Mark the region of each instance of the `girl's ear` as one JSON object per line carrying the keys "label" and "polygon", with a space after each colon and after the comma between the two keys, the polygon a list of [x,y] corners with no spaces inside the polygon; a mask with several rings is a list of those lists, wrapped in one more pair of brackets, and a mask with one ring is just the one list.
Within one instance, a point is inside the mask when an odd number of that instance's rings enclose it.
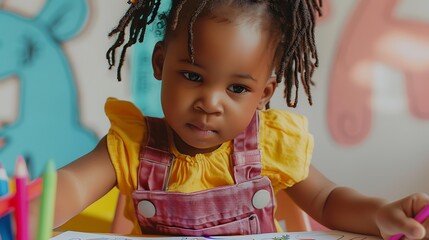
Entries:
{"label": "girl's ear", "polygon": [[276,77],[274,76],[272,77],[270,77],[266,84],[263,94],[258,104],[257,109],[259,110],[263,110],[268,102],[269,102],[274,93],[277,86],[277,84]]}
{"label": "girl's ear", "polygon": [[154,48],[152,56],[152,64],[154,72],[154,76],[157,80],[161,80],[162,78],[162,73],[164,61],[164,44],[161,40],[160,42],[157,42]]}

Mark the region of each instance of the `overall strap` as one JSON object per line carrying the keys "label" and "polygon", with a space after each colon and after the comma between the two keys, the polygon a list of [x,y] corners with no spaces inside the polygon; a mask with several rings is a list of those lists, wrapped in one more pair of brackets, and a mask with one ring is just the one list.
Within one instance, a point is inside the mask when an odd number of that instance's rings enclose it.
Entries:
{"label": "overall strap", "polygon": [[150,117],[145,117],[146,121],[148,142],[147,145],[142,142],[139,158],[140,162],[139,163],[138,190],[156,190],[163,191],[166,187],[167,182],[166,177],[172,162],[173,156],[169,151],[169,145],[168,140],[167,127],[163,119]]}
{"label": "overall strap", "polygon": [[262,167],[261,162],[261,153],[258,147],[259,120],[259,113],[257,110],[248,126],[243,132],[234,139],[234,148],[232,157],[234,174],[234,178],[236,183],[241,183],[247,181],[251,179],[260,177]]}

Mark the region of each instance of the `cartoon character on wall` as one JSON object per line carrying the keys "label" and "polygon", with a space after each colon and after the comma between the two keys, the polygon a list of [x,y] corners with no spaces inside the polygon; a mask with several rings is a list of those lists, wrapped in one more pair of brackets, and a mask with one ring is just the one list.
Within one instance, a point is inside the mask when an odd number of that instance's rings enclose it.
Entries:
{"label": "cartoon character on wall", "polygon": [[65,165],[93,148],[99,139],[95,134],[81,125],[78,106],[78,98],[73,74],[62,48],[61,44],[77,35],[86,22],[88,11],[87,3],[83,0],[48,0],[35,18],[28,18],[0,9],[0,56],[0,81],[14,75],[19,80],[19,109],[16,121],[0,128],[0,137],[3,143],[0,149],[0,160],[7,170],[9,174],[13,174],[16,157],[22,154],[26,159],[31,177],[39,176],[43,170],[48,160],[55,159],[57,168]]}
{"label": "cartoon character on wall", "polygon": [[361,143],[367,137],[371,130],[373,115],[374,83],[376,79],[373,74],[377,64],[382,63],[401,71],[403,75],[408,101],[408,107],[412,115],[419,119],[429,120],[429,96],[426,91],[429,87],[429,23],[400,19],[394,16],[395,8],[398,4],[399,0],[359,0],[352,15],[345,26],[338,49],[337,55],[332,65],[328,97],[328,123],[330,132],[337,143],[345,145],[353,145]]}

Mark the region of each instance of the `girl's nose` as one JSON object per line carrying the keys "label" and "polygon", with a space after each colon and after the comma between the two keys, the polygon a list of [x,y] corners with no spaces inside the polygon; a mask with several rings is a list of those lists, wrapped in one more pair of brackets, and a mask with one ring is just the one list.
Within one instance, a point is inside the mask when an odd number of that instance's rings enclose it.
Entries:
{"label": "girl's nose", "polygon": [[201,111],[207,114],[222,114],[223,112],[223,94],[219,91],[202,91],[200,97],[195,101],[194,105],[194,109]]}

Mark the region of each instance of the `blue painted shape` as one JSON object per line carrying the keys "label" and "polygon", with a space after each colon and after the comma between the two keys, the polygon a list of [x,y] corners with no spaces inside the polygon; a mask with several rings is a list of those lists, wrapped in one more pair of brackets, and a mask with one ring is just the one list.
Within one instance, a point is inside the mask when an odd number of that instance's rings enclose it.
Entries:
{"label": "blue painted shape", "polygon": [[35,19],[35,22],[45,23],[44,24],[51,33],[52,37],[56,38],[60,42],[68,40],[74,37],[79,33],[80,33],[81,29],[85,24],[87,20],[88,12],[88,6],[86,1],[81,0],[77,1],[65,0],[58,0],[54,1],[50,1],[41,11]]}
{"label": "blue painted shape", "polygon": [[[163,115],[160,98],[161,96],[161,81],[156,80],[153,75],[152,58],[153,49],[156,43],[162,39],[163,35],[159,33],[159,29],[158,24],[161,24],[160,20],[156,19],[154,23],[150,24],[147,29],[143,43],[138,43],[133,46],[133,51],[131,65],[132,97],[135,104],[146,116],[163,117]],[[160,13],[168,11],[170,9],[171,5],[170,1],[162,1],[159,10]]]}
{"label": "blue painted shape", "polygon": [[[0,216],[0,239],[3,240],[13,240],[12,221],[11,213],[9,213],[3,216]],[[9,179],[5,170],[2,165],[1,167],[0,165],[0,197],[4,196],[10,193],[9,190]]]}
{"label": "blue painted shape", "polygon": [[22,155],[26,158],[31,177],[33,178],[40,175],[49,159],[55,159],[57,167],[61,167],[88,152],[96,145],[98,138],[94,133],[81,125],[78,106],[78,98],[73,73],[61,46],[62,42],[78,34],[83,26],[87,17],[88,7],[85,0],[48,0],[38,16],[33,19],[29,19],[10,12],[0,10],[0,56],[0,81],[12,76],[18,76],[20,89],[19,98],[19,114],[16,121],[0,129],[0,138],[4,138],[6,143],[0,150],[0,160],[9,174],[13,174],[17,156]]}

